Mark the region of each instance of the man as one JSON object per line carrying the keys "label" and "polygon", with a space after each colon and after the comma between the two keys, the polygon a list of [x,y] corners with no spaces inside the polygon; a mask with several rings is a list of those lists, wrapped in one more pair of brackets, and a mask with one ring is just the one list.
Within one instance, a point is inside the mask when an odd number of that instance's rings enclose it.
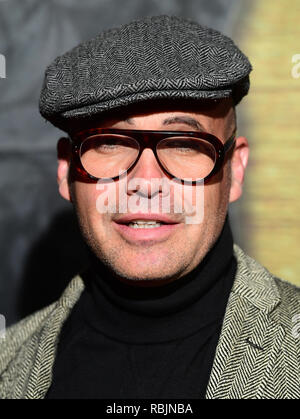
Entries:
{"label": "man", "polygon": [[236,136],[235,107],[248,92],[251,64],[230,39],[216,31],[176,17],[160,16],[145,19],[105,32],[59,57],[47,69],[40,104],[41,113],[47,120],[68,133],[68,138],[60,138],[58,145],[58,181],[60,195],[74,205],[83,236],[90,249],[91,267],[72,280],[59,301],[25,319],[7,331],[7,337],[0,349],[0,397],[5,398],[241,398],[295,398],[299,396],[299,340],[293,331],[293,320],[300,310],[299,289],[276,278],[233,243],[227,214],[229,204],[241,196],[249,146],[245,137]]}

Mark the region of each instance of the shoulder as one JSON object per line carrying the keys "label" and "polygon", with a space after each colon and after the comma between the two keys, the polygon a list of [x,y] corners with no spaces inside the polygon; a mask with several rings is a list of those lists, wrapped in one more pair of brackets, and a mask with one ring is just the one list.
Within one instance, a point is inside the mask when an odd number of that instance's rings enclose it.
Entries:
{"label": "shoulder", "polygon": [[290,328],[297,317],[300,324],[300,288],[274,275],[258,262],[245,253],[240,247],[235,244],[234,251],[237,261],[238,266],[237,270],[238,282],[236,288],[250,299],[254,300],[259,304],[260,302],[262,308],[269,306],[269,311],[273,318],[277,320],[282,325]]}
{"label": "shoulder", "polygon": [[290,283],[279,278],[274,277],[274,280],[279,291],[281,302],[274,313],[274,318],[283,325],[289,330],[291,336],[298,341],[298,345],[300,348],[300,288]]}
{"label": "shoulder", "polygon": [[33,314],[28,316],[12,326],[9,327],[5,332],[5,336],[0,342],[0,371],[5,367],[6,360],[9,361],[13,354],[17,352],[19,348],[25,344],[32,336],[39,332],[44,325],[51,314],[52,314],[56,307],[57,303],[54,303]]}
{"label": "shoulder", "polygon": [[11,388],[8,392],[8,387],[15,383],[26,382],[37,359],[41,357],[41,347],[43,350],[43,362],[50,362],[54,352],[59,332],[64,322],[80,295],[84,287],[83,282],[80,276],[76,276],[69,284],[62,295],[59,300],[20,321],[6,330],[4,339],[0,339],[0,398],[9,394],[14,394],[15,389]]}

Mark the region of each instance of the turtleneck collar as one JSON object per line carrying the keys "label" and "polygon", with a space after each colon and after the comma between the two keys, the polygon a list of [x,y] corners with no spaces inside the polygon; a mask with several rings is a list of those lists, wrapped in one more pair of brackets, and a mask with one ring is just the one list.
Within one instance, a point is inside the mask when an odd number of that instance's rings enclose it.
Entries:
{"label": "turtleneck collar", "polygon": [[136,343],[165,342],[188,336],[209,325],[218,324],[222,321],[229,294],[232,287],[236,269],[236,261],[233,255],[233,240],[228,218],[227,216],[222,231],[214,246],[199,265],[187,275],[163,286],[147,288],[132,286],[122,282],[113,276],[106,266],[97,259],[91,255],[91,268],[82,275],[86,288],[84,300],[84,314],[86,322],[95,329],[111,338],[122,341]]}

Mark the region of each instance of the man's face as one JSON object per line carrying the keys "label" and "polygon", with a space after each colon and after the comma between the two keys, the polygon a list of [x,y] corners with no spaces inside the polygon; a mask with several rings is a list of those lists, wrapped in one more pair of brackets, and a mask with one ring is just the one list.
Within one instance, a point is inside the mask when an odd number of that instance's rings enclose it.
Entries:
{"label": "man's face", "polygon": [[[229,159],[220,171],[203,186],[181,186],[181,188],[169,188],[168,192],[162,190],[160,181],[170,182],[171,178],[160,167],[151,149],[145,149],[135,167],[127,173],[124,184],[122,179],[116,182],[113,189],[104,184],[100,188],[97,184],[75,180],[68,186],[66,180],[67,164],[61,159],[58,174],[60,185],[60,192],[64,198],[71,199],[75,206],[83,236],[93,251],[121,280],[143,286],[161,285],[185,275],[199,264],[218,238],[224,223],[230,201],[236,200],[239,196],[238,183],[242,184],[243,171],[247,162],[247,141],[240,136],[233,156],[234,166]],[[229,101],[221,101],[217,106],[209,110],[193,111],[183,108],[155,109],[144,113],[135,111],[126,117],[114,118],[101,123],[101,128],[111,128],[141,130],[196,131],[200,129],[216,136],[224,143],[234,131],[234,111]],[[195,203],[197,188],[203,188],[200,195],[201,202],[199,208],[203,208],[204,213],[201,222],[187,223],[185,211],[175,213],[173,203],[180,201],[184,204],[184,189],[189,187],[189,194]],[[138,206],[127,208],[126,213],[111,212],[101,213],[98,203],[102,193],[106,193],[109,199],[112,193],[118,209],[120,199],[143,204],[140,210]],[[148,228],[135,228],[128,222],[128,215],[137,220],[162,218],[167,224],[160,227]],[[169,195],[171,204],[169,211],[165,213],[161,204],[163,196]],[[153,211],[150,203],[155,199],[160,201],[159,211]],[[126,186],[124,196],[118,192],[121,186]],[[150,204],[146,208],[145,203]]]}

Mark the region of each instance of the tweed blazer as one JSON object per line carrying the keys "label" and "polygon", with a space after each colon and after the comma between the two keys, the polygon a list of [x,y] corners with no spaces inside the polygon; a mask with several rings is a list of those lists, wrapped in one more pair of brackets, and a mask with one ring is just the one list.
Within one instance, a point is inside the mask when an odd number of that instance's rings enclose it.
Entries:
{"label": "tweed blazer", "polygon": [[[229,298],[206,394],[207,399],[271,399],[300,398],[300,361],[299,357],[300,341],[300,325],[295,322],[300,316],[300,289],[275,277],[257,262],[245,254],[238,246],[234,244],[234,250],[237,261],[237,271],[233,287]],[[51,384],[52,372],[60,330],[84,288],[83,280],[77,275],[70,283],[58,301],[24,319],[6,331],[6,337],[0,344],[0,399],[40,399],[44,398]]]}

